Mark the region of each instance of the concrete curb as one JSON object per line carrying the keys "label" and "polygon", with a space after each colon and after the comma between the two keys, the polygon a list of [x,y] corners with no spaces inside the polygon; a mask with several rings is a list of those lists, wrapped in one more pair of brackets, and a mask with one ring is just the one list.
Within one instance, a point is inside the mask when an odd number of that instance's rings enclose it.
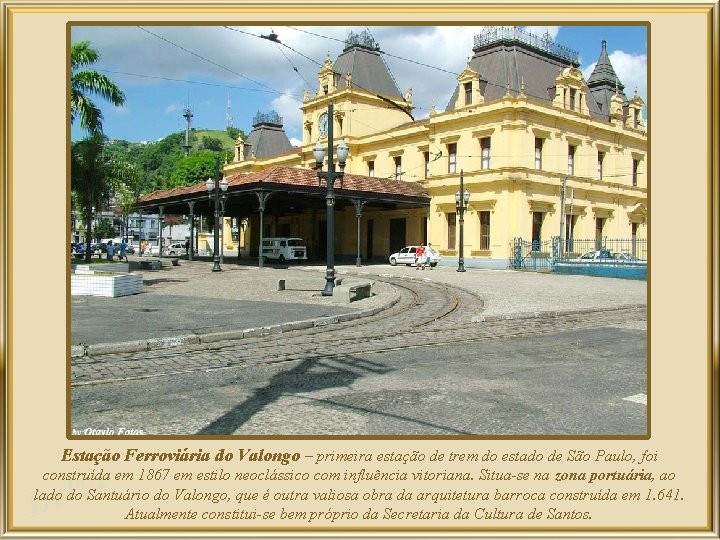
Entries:
{"label": "concrete curb", "polygon": [[475,323],[486,322],[491,322],[507,320],[517,320],[543,318],[552,318],[560,316],[575,315],[609,312],[629,309],[636,310],[642,310],[647,308],[646,304],[629,304],[610,307],[586,308],[571,310],[557,310],[530,312],[525,312],[510,314],[482,316],[482,315],[472,317],[471,322]]}
{"label": "concrete curb", "polygon": [[124,342],[74,345],[70,346],[70,357],[75,359],[98,355],[118,353],[139,352],[172,348],[182,346],[216,342],[220,341],[242,339],[282,333],[291,331],[342,323],[374,315],[395,305],[400,299],[399,294],[395,294],[390,300],[380,306],[370,309],[334,316],[282,323],[260,327],[209,333],[146,339]]}

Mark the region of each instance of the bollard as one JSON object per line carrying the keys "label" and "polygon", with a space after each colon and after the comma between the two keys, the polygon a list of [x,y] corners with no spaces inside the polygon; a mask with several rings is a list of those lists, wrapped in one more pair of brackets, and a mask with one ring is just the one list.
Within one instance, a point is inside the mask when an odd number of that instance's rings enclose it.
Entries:
{"label": "bollard", "polygon": [[278,291],[282,291],[285,290],[285,279],[279,279],[277,285],[277,289]]}

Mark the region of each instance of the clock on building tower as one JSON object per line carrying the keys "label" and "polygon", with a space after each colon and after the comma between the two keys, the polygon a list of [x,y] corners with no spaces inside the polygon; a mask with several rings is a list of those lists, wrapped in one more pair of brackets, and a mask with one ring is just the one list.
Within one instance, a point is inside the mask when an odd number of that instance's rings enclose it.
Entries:
{"label": "clock on building tower", "polygon": [[326,137],[328,130],[328,114],[325,112],[319,116],[318,123],[319,133],[321,137]]}

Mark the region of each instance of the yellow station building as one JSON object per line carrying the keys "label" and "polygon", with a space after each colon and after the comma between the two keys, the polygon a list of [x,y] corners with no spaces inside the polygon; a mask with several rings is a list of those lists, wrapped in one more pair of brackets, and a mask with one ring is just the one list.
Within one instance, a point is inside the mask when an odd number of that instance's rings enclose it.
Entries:
{"label": "yellow station building", "polygon": [[[224,176],[229,179],[272,169],[282,171],[286,167],[314,170],[313,147],[319,142],[326,145],[330,122],[335,145],[343,141],[350,148],[345,174],[416,184],[429,197],[422,204],[366,205],[359,214],[357,205],[338,206],[335,216],[335,257],[354,259],[358,244],[356,229],[359,224],[359,248],[362,260],[387,260],[387,256],[407,244],[430,243],[447,259],[458,256],[459,229],[456,197],[461,181],[470,198],[464,216],[464,253],[466,266],[507,268],[517,238],[539,245],[562,234],[564,250],[574,251],[569,239],[623,239],[635,241],[647,239],[648,197],[648,149],[642,99],[636,94],[629,99],[611,64],[604,41],[599,46],[599,58],[592,75],[585,81],[575,52],[553,42],[548,35],[536,36],[516,27],[488,27],[461,54],[472,53],[449,102],[443,107],[434,105],[428,118],[413,119],[412,90],[401,92],[381,56],[380,48],[368,34],[350,34],[338,59],[327,58],[318,75],[317,92],[303,96],[303,146],[292,148],[276,115],[258,115],[251,134],[236,143],[235,159],[224,166]],[[323,250],[318,225],[325,215],[313,209],[285,205],[282,213],[264,221],[264,236],[302,236],[316,253]],[[249,211],[239,238],[240,247],[257,252],[258,216]],[[327,117],[331,102],[334,115]]]}

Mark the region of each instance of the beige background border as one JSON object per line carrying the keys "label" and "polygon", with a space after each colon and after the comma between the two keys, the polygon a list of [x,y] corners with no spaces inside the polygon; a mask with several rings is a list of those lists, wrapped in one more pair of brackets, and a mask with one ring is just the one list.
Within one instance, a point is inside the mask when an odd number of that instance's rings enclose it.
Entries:
{"label": "beige background border", "polygon": [[[58,471],[63,447],[98,450],[132,447],[157,450],[175,450],[179,442],[65,441],[66,318],[67,308],[66,247],[60,236],[51,233],[66,224],[66,145],[65,58],[66,21],[156,20],[237,22],[308,21],[343,19],[344,23],[458,23],[517,22],[560,23],[564,21],[651,22],[649,123],[651,127],[651,252],[650,329],[652,430],[650,440],[618,441],[515,441],[511,440],[447,441],[441,446],[458,450],[488,448],[496,452],[536,448],[548,454],[550,449],[591,448],[625,449],[638,453],[647,448],[659,450],[667,470],[679,474],[678,486],[689,495],[689,501],[669,507],[608,507],[591,525],[609,531],[663,530],[681,532],[708,528],[711,498],[709,476],[718,462],[710,457],[710,384],[718,373],[710,358],[710,169],[710,76],[713,59],[709,58],[711,22],[707,7],[685,7],[668,4],[633,8],[619,3],[600,8],[567,3],[559,10],[508,4],[490,9],[471,3],[437,6],[426,4],[393,8],[387,3],[371,3],[359,8],[346,2],[336,14],[328,12],[333,4],[265,4],[237,10],[228,4],[198,12],[186,4],[182,12],[169,13],[169,3],[157,12],[146,3],[99,10],[85,4],[73,10],[62,4],[40,9],[21,2],[3,4],[3,30],[9,39],[3,57],[14,59],[3,119],[10,130],[5,154],[8,228],[5,274],[9,281],[7,296],[9,311],[5,366],[9,384],[7,412],[9,475],[5,476],[10,501],[9,525],[16,527],[43,528],[45,533],[60,532],[65,527],[114,525],[102,512],[64,505],[41,510],[29,503],[39,467]],[[268,441],[274,449],[311,453],[316,445],[311,441]],[[324,447],[378,450],[377,441],[322,441]],[[210,450],[235,446],[227,441],[188,441],[182,445]],[[440,441],[405,441],[394,445],[432,451]],[[26,245],[47,239],[47,245],[28,259]],[[689,264],[677,266],[679,253]],[[393,445],[392,441],[383,441],[384,449]]]}

